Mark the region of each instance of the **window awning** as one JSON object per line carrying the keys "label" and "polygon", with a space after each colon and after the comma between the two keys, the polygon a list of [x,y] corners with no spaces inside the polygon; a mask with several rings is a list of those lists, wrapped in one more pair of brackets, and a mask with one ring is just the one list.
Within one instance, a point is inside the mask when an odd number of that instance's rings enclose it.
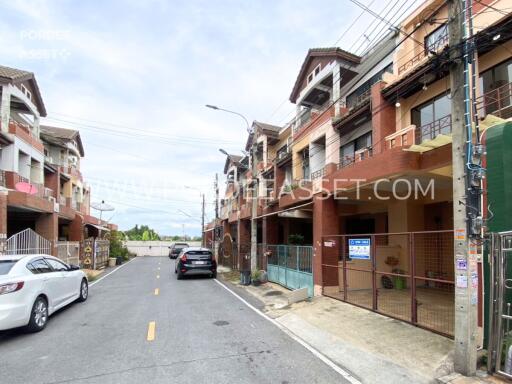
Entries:
{"label": "window awning", "polygon": [[93,224],[89,223],[84,224],[90,226],[91,226],[97,229],[102,231],[106,231],[110,232],[110,229],[109,228],[98,225]]}

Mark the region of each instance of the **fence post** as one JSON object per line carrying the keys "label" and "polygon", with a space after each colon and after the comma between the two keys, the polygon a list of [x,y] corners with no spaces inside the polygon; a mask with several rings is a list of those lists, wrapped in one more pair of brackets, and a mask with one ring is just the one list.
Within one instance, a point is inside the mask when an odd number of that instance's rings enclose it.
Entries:
{"label": "fence post", "polygon": [[415,274],[416,276],[415,244],[414,231],[409,236],[409,248],[411,277],[411,320],[413,324],[417,324],[417,315],[416,294],[416,283]]}
{"label": "fence post", "polygon": [[376,252],[375,235],[371,235],[371,254],[372,276],[373,298],[372,306],[373,310],[377,312],[378,303],[377,305],[378,299],[377,287],[376,280]]}
{"label": "fence post", "polygon": [[343,272],[342,270],[343,280],[343,291],[344,301],[347,301],[347,285],[348,287],[347,280],[346,265],[345,244],[345,240],[346,240],[345,236],[341,236],[340,239],[341,239],[342,255],[342,264]]}

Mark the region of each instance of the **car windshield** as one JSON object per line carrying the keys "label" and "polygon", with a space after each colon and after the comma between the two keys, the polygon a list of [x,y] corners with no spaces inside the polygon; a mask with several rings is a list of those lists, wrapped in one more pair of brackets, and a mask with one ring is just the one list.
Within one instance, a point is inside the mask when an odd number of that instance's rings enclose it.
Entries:
{"label": "car windshield", "polygon": [[15,260],[0,260],[0,275],[5,275],[9,273],[9,272],[17,261]]}

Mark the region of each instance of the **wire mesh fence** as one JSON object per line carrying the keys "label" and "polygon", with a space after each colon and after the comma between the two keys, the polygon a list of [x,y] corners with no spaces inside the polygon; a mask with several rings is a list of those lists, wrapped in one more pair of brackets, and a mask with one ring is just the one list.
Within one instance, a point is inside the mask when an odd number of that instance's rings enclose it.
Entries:
{"label": "wire mesh fence", "polygon": [[324,237],[322,243],[322,284],[323,294],[368,309],[423,327],[448,336],[453,336],[454,328],[454,276],[453,253],[453,231],[434,231],[430,232],[417,232],[357,235],[341,235]]}

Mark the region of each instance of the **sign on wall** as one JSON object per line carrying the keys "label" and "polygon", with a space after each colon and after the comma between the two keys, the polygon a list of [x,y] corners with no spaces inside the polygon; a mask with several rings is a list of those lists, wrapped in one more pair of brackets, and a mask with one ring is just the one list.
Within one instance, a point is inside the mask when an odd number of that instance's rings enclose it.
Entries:
{"label": "sign on wall", "polygon": [[369,238],[362,239],[349,239],[349,255],[350,259],[370,260],[371,256],[370,247],[371,249],[371,242]]}

